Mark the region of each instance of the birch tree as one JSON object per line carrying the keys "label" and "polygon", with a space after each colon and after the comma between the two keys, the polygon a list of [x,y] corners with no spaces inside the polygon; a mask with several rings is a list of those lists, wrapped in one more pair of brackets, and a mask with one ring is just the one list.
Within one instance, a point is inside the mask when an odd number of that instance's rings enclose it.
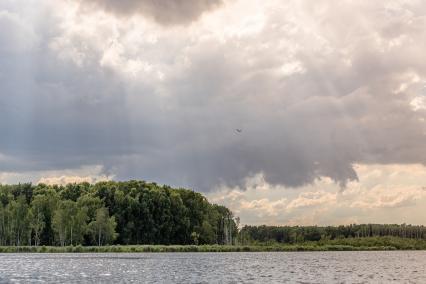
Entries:
{"label": "birch tree", "polygon": [[103,207],[96,210],[96,216],[95,220],[90,223],[89,226],[92,236],[96,241],[99,246],[106,244],[115,239],[117,235],[115,231],[116,225],[115,216],[109,217],[108,208]]}

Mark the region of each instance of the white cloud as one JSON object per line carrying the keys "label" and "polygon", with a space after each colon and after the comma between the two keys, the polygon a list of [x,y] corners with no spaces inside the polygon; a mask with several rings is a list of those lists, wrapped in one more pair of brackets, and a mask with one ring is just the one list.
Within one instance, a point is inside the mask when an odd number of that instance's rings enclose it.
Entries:
{"label": "white cloud", "polygon": [[250,211],[257,214],[261,217],[271,217],[276,216],[281,213],[279,212],[284,212],[286,207],[287,201],[286,197],[275,201],[271,201],[265,198],[261,199],[248,201],[242,200],[241,202],[241,206],[239,210],[240,211],[246,211],[244,210]]}
{"label": "white cloud", "polygon": [[387,223],[415,223],[420,224],[426,222],[426,217],[417,213],[422,211],[426,203],[426,167],[418,164],[402,165],[395,164],[393,165],[355,165],[360,180],[348,183],[346,188],[342,189],[328,178],[317,179],[314,184],[296,188],[276,186],[266,183],[261,174],[247,179],[244,187],[228,188],[222,187],[217,191],[208,195],[210,201],[227,205],[240,217],[243,224],[291,224],[321,225],[378,222]]}
{"label": "white cloud", "polygon": [[19,14],[7,11],[0,11],[0,42],[2,43],[0,47],[0,52],[5,53],[23,53],[27,52],[33,48],[37,46],[39,39],[32,28],[30,23],[20,16]]}
{"label": "white cloud", "polygon": [[423,110],[425,110],[426,108],[426,97],[424,96],[416,96],[410,103],[413,108],[414,111]]}
{"label": "white cloud", "polygon": [[66,176],[62,175],[64,176],[54,177],[50,177],[46,178],[42,177],[37,183],[37,184],[41,183],[51,185],[64,185],[72,183],[81,183],[83,182],[94,183],[102,181],[106,181],[111,180],[111,178],[106,176],[95,176],[97,177],[91,176]]}
{"label": "white cloud", "polygon": [[112,180],[115,176],[109,176],[105,174],[102,166],[98,165],[94,165],[92,166],[85,166],[80,168],[74,169],[62,170],[40,171],[18,172],[0,172],[0,183],[7,184],[14,184],[19,183],[30,182],[36,184],[40,183],[64,185],[70,183],[77,183],[84,182],[95,183],[101,181]]}
{"label": "white cloud", "polygon": [[323,191],[317,191],[313,192],[303,192],[295,199],[294,199],[288,204],[287,209],[290,210],[300,208],[316,206],[322,205],[329,206],[334,204],[337,200],[337,193],[330,193]]}

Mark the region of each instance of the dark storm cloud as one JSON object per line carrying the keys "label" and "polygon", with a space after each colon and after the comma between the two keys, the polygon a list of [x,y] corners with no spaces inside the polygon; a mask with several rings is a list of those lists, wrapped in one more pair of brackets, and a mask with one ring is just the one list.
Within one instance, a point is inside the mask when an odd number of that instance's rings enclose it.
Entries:
{"label": "dark storm cloud", "polygon": [[204,13],[221,5],[223,1],[221,0],[124,0],[120,1],[112,0],[82,0],[81,4],[103,9],[107,11],[121,16],[126,15],[141,14],[151,18],[163,25],[187,24],[197,19]]}
{"label": "dark storm cloud", "polygon": [[[156,43],[125,42],[128,38],[124,27],[116,40],[121,46],[111,47],[108,29],[95,29],[96,33],[77,28],[69,32],[59,17],[51,17],[46,11],[35,24],[9,7],[0,5],[0,59],[0,172],[61,170],[101,164],[107,174],[113,174],[118,179],[141,178],[179,186],[188,186],[201,190],[209,190],[221,184],[238,185],[248,176],[262,172],[269,183],[296,186],[310,183],[320,176],[328,176],[342,184],[358,178],[352,164],[426,163],[425,110],[413,111],[410,101],[425,94],[426,64],[421,60],[426,46],[426,32],[415,28],[425,22],[426,7],[413,5],[385,8],[379,4],[342,4],[331,8],[331,1],[322,1],[317,8],[300,4],[270,11],[260,33],[232,36],[223,41],[207,34],[202,40],[192,34],[164,35],[155,33]],[[210,2],[196,2],[201,6],[182,8],[184,12],[167,17],[172,23],[189,21],[214,4]],[[99,4],[123,13],[156,7],[152,2],[103,2]],[[149,63],[146,73],[126,73],[127,62]],[[156,67],[166,75],[162,80],[156,79]],[[158,2],[168,7],[177,1]],[[315,16],[322,26],[308,21]],[[109,49],[116,53],[107,61]],[[291,17],[297,7],[299,15]]]}

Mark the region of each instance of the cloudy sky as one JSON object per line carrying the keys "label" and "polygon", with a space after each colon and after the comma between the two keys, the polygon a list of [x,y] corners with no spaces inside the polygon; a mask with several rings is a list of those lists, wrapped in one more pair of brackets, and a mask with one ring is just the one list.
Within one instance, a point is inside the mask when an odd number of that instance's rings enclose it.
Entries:
{"label": "cloudy sky", "polygon": [[1,0],[0,6],[0,183],[32,182],[59,183],[83,181],[142,179],[179,187],[187,187],[205,193],[211,201],[229,206],[247,224],[344,224],[355,222],[426,223],[426,96],[426,2],[418,0],[372,1],[250,0]]}

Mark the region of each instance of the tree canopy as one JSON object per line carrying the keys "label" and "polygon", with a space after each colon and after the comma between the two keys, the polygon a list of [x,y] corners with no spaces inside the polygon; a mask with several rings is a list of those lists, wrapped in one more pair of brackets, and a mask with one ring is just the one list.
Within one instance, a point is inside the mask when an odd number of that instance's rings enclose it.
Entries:
{"label": "tree canopy", "polygon": [[238,230],[232,212],[226,207],[209,203],[202,194],[186,189],[177,189],[143,181],[135,181],[119,182],[109,181],[92,184],[87,183],[69,184],[64,186],[39,184],[0,185],[0,245],[96,245],[119,244],[229,244],[235,243]]}

